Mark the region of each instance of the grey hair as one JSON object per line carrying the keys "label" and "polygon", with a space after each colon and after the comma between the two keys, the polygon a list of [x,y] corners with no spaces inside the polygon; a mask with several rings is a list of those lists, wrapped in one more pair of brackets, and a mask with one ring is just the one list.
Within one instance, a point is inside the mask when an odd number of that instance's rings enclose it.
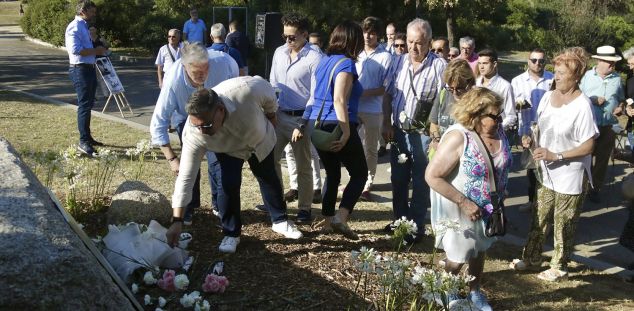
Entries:
{"label": "grey hair", "polygon": [[91,8],[96,6],[92,1],[88,0],[81,0],[77,2],[76,9],[76,15],[81,15],[81,13],[86,11]]}
{"label": "grey hair", "polygon": [[475,49],[475,41],[472,37],[466,36],[459,39],[459,45],[461,45],[465,44],[469,45],[473,48]]}
{"label": "grey hair", "polygon": [[208,53],[207,51],[200,42],[185,42],[181,51],[182,64],[193,64],[208,63]]}
{"label": "grey hair", "polygon": [[420,31],[425,33],[425,37],[430,40],[431,40],[432,36],[432,30],[431,26],[428,21],[424,20],[420,18],[417,18],[408,23],[408,24],[406,28],[409,32],[410,29],[416,29]]}
{"label": "grey hair", "polygon": [[226,30],[223,24],[221,23],[217,23],[213,25],[212,25],[210,29],[210,35],[214,38],[224,38],[226,35]]}
{"label": "grey hair", "polygon": [[168,35],[171,32],[180,36],[181,35],[181,31],[179,29],[175,28],[171,29],[168,31]]}
{"label": "grey hair", "polygon": [[190,115],[200,115],[206,112],[210,112],[221,103],[221,99],[213,89],[199,88],[189,98],[185,108],[187,113]]}
{"label": "grey hair", "polygon": [[634,57],[634,47],[632,47],[627,50],[623,52],[623,55],[624,59],[628,60],[633,57]]}
{"label": "grey hair", "polygon": [[457,54],[460,54],[460,50],[456,47],[450,47],[449,49],[449,53],[452,53],[453,52]]}

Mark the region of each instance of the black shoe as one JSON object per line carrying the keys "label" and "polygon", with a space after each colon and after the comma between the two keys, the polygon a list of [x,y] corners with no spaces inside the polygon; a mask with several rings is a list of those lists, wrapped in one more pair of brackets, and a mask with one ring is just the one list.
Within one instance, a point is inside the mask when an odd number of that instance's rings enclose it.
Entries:
{"label": "black shoe", "polygon": [[385,146],[381,146],[378,150],[377,155],[379,156],[377,157],[382,157],[386,155],[387,155],[387,150]]}
{"label": "black shoe", "polygon": [[91,138],[90,143],[93,146],[103,146],[105,145],[101,142],[97,141],[96,140]]}
{"label": "black shoe", "polygon": [[78,150],[83,153],[92,158],[95,152],[95,151],[93,147],[90,143],[86,142],[80,142],[78,146]]}
{"label": "black shoe", "polygon": [[264,212],[268,212],[267,207],[266,209],[265,205],[259,204],[255,206],[255,210],[258,211]]}
{"label": "black shoe", "polygon": [[316,189],[318,190],[314,190],[312,202],[314,204],[318,204],[322,203],[322,194],[320,189]]}
{"label": "black shoe", "polygon": [[311,222],[312,220],[311,211],[309,210],[299,210],[299,212],[297,214],[296,221],[299,222]]}
{"label": "black shoe", "polygon": [[298,199],[298,190],[292,189],[290,189],[284,194],[284,198],[286,202],[292,202]]}

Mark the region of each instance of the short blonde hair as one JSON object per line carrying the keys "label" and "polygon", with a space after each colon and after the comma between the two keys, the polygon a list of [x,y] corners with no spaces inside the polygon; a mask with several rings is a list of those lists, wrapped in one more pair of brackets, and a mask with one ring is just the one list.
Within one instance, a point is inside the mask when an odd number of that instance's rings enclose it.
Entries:
{"label": "short blonde hair", "polygon": [[454,120],[469,130],[474,130],[478,121],[493,108],[501,109],[504,100],[496,93],[484,87],[474,87],[466,93],[454,104],[452,113]]}
{"label": "short blonde hair", "polygon": [[467,61],[462,59],[455,59],[449,62],[443,74],[443,78],[446,84],[450,86],[454,84],[461,86],[472,88],[475,84],[475,77],[472,69]]}
{"label": "short blonde hair", "polygon": [[[566,49],[557,55],[552,61],[554,66],[563,65],[572,71],[574,78],[578,84],[586,71],[588,59],[589,59],[588,54],[582,47],[572,47]],[[553,83],[552,89],[554,89],[555,83]]]}

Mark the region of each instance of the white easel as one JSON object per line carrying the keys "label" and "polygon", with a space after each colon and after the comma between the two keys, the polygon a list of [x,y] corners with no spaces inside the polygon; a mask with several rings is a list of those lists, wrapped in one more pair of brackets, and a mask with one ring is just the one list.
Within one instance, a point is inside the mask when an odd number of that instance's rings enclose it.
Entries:
{"label": "white easel", "polygon": [[97,71],[99,72],[99,76],[105,83],[107,87],[110,94],[101,113],[105,112],[110,102],[113,98],[120,112],[122,117],[125,118],[123,111],[126,107],[129,111],[131,116],[134,114],[129,103],[124,93],[125,91],[122,84],[119,79],[117,74],[108,57],[104,58],[100,58],[96,60],[97,66]]}

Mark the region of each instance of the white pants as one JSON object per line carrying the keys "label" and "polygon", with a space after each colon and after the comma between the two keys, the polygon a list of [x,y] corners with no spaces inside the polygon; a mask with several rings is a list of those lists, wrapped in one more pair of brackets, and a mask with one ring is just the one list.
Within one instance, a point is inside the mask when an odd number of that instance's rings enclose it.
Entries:
{"label": "white pants", "polygon": [[378,157],[378,149],[379,139],[381,132],[381,126],[383,119],[383,114],[375,114],[359,112],[358,114],[359,126],[358,128],[361,139],[363,143],[364,151],[368,168],[368,178],[363,191],[369,191],[373,183],[376,172]]}
{"label": "white pants", "polygon": [[[286,159],[289,176],[290,184],[290,188],[295,190],[298,188],[297,177],[297,167],[295,162],[295,158],[293,150],[289,143],[284,150],[286,155]],[[313,190],[321,190],[322,186],[320,170],[321,169],[319,156],[315,148],[311,142],[310,146],[312,170]],[[304,137],[309,139],[309,137]]]}

